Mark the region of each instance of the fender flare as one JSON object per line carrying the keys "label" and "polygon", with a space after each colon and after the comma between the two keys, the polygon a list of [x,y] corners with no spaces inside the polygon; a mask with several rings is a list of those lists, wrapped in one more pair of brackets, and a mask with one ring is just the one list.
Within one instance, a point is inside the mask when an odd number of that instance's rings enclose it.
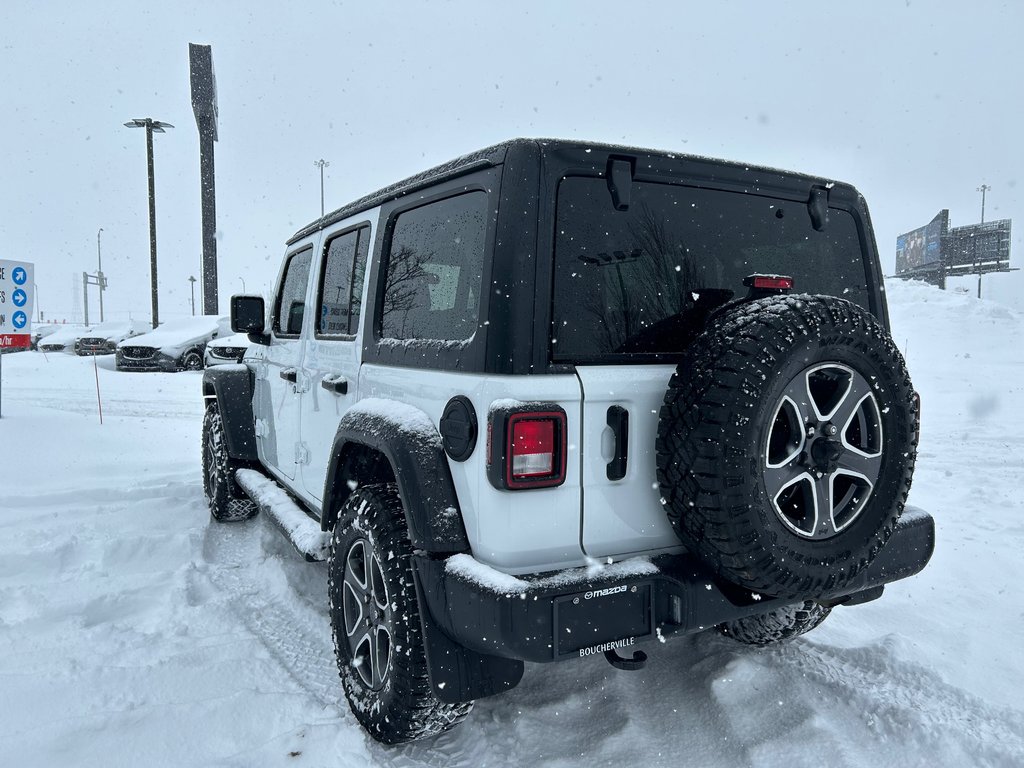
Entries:
{"label": "fender flare", "polygon": [[414,549],[432,553],[456,553],[470,550],[452,476],[437,428],[424,412],[402,402],[380,399],[367,399],[359,402],[343,415],[335,435],[324,488],[322,526],[325,531],[333,528],[338,511],[351,491],[347,483],[336,482],[347,456],[357,445],[378,452],[386,458],[394,475],[405,511],[410,541]]}
{"label": "fender flare", "polygon": [[218,405],[224,427],[227,452],[231,459],[254,461],[258,459],[253,409],[253,375],[249,368],[241,364],[220,366],[204,369],[202,389],[204,400],[214,399]]}

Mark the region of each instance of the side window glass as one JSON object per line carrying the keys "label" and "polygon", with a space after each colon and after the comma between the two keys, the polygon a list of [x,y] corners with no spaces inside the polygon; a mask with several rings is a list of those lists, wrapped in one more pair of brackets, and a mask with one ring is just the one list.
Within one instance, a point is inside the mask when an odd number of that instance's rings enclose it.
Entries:
{"label": "side window glass", "polygon": [[305,305],[305,297],[312,256],[312,249],[308,248],[289,257],[275,306],[273,329],[278,335],[298,335],[301,331]]}
{"label": "side window glass", "polygon": [[383,302],[381,310],[381,333],[384,338],[401,339],[466,340],[472,336],[477,327],[488,208],[488,194],[480,189],[400,213],[394,225],[387,262]]}
{"label": "side window glass", "polygon": [[369,239],[369,228],[365,227],[358,230],[348,232],[333,238],[328,243],[323,264],[319,298],[320,307],[317,320],[317,333],[328,335],[353,335],[357,332]]}

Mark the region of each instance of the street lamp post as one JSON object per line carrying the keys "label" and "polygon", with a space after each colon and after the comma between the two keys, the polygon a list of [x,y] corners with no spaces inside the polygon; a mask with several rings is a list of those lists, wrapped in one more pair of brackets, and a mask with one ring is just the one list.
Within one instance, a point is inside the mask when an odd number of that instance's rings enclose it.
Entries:
{"label": "street lamp post", "polygon": [[99,300],[100,322],[104,322],[103,299],[103,294],[105,287],[105,281],[102,270],[101,251],[101,234],[104,228],[100,227],[97,233],[97,245],[98,267],[97,272]]}
{"label": "street lamp post", "polygon": [[146,128],[148,181],[151,265],[152,324],[154,329],[159,326],[158,309],[157,252],[155,202],[155,193],[153,147],[153,132],[164,133],[164,128],[173,128],[173,125],[148,118],[143,119],[134,119],[123,124],[127,127],[140,128]]}
{"label": "street lamp post", "polygon": [[195,276],[190,276],[188,279],[190,283],[191,303],[192,315],[194,318],[195,314],[194,288],[196,280]]}
{"label": "street lamp post", "polygon": [[992,190],[991,186],[984,184],[979,187],[975,190],[982,193],[981,221],[981,223],[984,223],[985,207],[985,200],[986,192]]}
{"label": "street lamp post", "polygon": [[246,293],[246,287],[244,279],[240,275],[238,279],[242,282],[243,295],[244,294]]}
{"label": "street lamp post", "polygon": [[321,201],[321,219],[324,215],[324,168],[331,164],[323,158],[314,162],[314,167],[319,167],[320,171]]}

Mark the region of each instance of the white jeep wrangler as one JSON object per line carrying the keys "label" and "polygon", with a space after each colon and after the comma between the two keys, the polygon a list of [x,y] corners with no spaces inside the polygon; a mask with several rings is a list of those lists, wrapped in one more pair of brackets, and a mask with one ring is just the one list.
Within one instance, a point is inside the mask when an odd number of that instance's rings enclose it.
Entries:
{"label": "white jeep wrangler", "polygon": [[290,239],[269,314],[258,296],[232,297],[232,327],[254,342],[242,363],[205,372],[204,485],[214,519],[237,522],[265,509],[308,557],[327,556],[331,619],[343,689],[356,717],[376,739],[393,744],[440,732],[465,718],[474,700],[510,689],[520,681],[525,662],[552,662],[601,654],[622,670],[644,666],[643,642],[715,627],[742,642],[765,645],[817,627],[833,607],[877,599],[886,583],[918,573],[930,559],[935,531],[929,514],[905,506],[916,453],[919,407],[903,359],[890,338],[878,256],[865,203],[853,187],[823,179],[695,157],[579,142],[516,140],[469,155],[370,195],[311,223]]}

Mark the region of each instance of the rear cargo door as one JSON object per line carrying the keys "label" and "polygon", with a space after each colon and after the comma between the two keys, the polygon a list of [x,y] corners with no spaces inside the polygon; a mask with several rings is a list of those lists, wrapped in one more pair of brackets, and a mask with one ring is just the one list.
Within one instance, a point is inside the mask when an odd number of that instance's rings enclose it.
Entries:
{"label": "rear cargo door", "polygon": [[578,366],[576,370],[584,395],[581,424],[583,521],[582,540],[584,551],[593,558],[669,548],[680,545],[661,504],[656,475],[655,441],[660,407],[674,367],[670,365],[641,366]]}

